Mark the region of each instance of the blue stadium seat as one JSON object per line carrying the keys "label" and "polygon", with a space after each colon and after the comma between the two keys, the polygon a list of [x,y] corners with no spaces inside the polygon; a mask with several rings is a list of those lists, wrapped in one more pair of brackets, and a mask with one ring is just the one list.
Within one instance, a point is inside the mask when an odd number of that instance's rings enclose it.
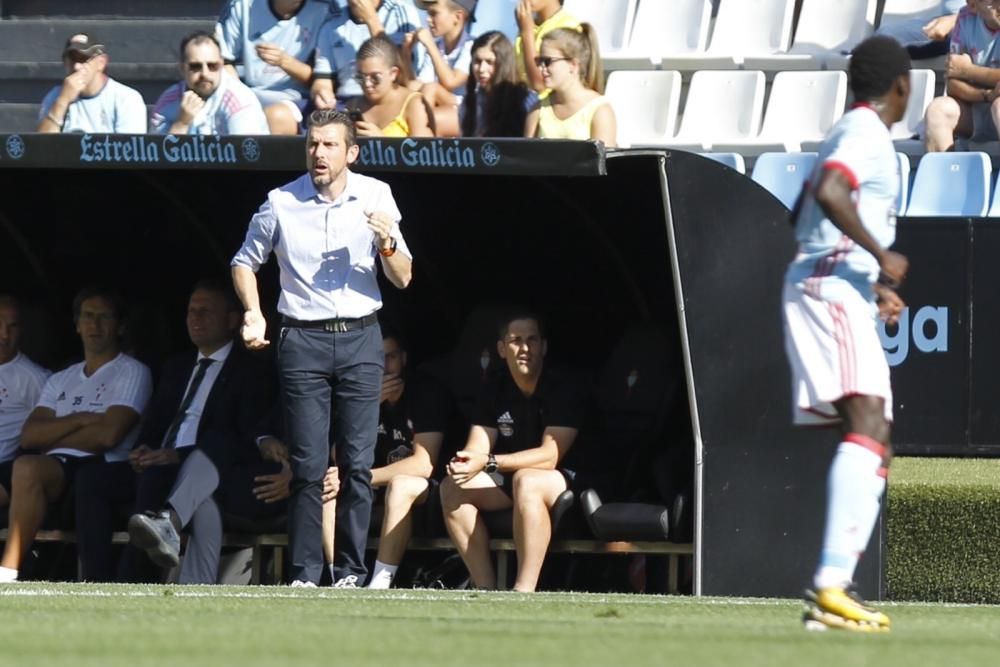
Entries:
{"label": "blue stadium seat", "polygon": [[793,207],[802,189],[803,183],[807,180],[817,161],[818,154],[813,152],[795,153],[785,153],[771,152],[761,154],[757,159],[752,172],[752,179],[770,192],[789,209]]}
{"label": "blue stadium seat", "polygon": [[986,215],[991,218],[1000,218],[1000,193],[997,192],[1000,190],[1000,176],[997,179],[997,184],[994,188],[993,191],[991,204],[989,210]]}
{"label": "blue stadium seat", "polygon": [[518,30],[515,15],[518,0],[490,0],[486,2],[478,2],[475,11],[475,21],[471,28],[471,35],[478,36],[493,29],[503,32],[513,43],[518,35]]}
{"label": "blue stadium seat", "polygon": [[932,216],[985,216],[989,207],[991,171],[992,167],[990,157],[984,152],[955,152],[951,153],[927,153],[921,159],[918,165],[906,213],[907,217]]}
{"label": "blue stadium seat", "polygon": [[732,152],[706,152],[699,155],[723,164],[737,171],[742,174],[746,173],[745,159],[741,154]]}

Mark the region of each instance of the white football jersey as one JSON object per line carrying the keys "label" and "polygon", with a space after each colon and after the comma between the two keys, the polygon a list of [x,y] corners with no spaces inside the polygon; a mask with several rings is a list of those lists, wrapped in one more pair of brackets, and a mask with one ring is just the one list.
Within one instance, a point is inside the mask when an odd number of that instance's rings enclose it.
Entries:
{"label": "white football jersey", "polygon": [[20,444],[20,437],[24,422],[39,400],[42,388],[51,373],[19,353],[10,361],[0,365],[0,463],[13,458]]}

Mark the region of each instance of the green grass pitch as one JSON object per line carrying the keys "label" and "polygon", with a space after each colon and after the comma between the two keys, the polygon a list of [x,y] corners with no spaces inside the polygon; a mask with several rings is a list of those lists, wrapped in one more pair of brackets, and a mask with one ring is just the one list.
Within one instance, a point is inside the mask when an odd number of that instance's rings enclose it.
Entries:
{"label": "green grass pitch", "polygon": [[236,665],[437,666],[603,665],[607,667],[688,665],[737,667],[818,665],[892,667],[998,665],[1000,607],[917,604],[883,604],[894,624],[891,634],[865,635],[844,632],[808,633],[801,628],[799,601],[557,593],[532,594],[412,590],[382,591],[249,587],[109,586],[37,583],[0,587],[0,665],[138,666],[159,664],[179,667]]}

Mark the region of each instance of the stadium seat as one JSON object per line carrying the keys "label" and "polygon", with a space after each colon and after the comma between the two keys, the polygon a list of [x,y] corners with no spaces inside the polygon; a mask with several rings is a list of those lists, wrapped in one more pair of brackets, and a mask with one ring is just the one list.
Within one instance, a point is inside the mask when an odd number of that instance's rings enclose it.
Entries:
{"label": "stadium seat", "polygon": [[712,8],[712,0],[643,0],[637,6],[630,36],[626,48],[605,62],[606,69],[680,69],[673,66],[671,57],[682,56],[678,64],[686,69],[699,69],[697,59],[691,60],[685,56],[703,55],[707,47]]}
{"label": "stadium seat", "polygon": [[472,35],[477,36],[492,30],[503,32],[513,43],[519,34],[515,16],[518,0],[491,0],[487,2],[478,2],[475,11],[475,21],[471,27]]}
{"label": "stadium seat", "polygon": [[897,152],[897,159],[899,167],[900,187],[896,210],[898,215],[903,215],[909,203],[909,197],[911,177],[911,168],[909,156],[901,152]]}
{"label": "stadium seat", "polygon": [[614,71],[608,78],[605,94],[610,100],[616,116],[618,131],[618,144],[624,147],[635,145],[661,145],[674,136],[679,108],[682,81],[680,73],[675,71]]}
{"label": "stadium seat", "polygon": [[735,151],[748,156],[772,151],[786,151],[797,152],[804,149],[802,143],[808,143],[810,149],[818,145],[843,113],[847,96],[847,74],[841,71],[820,71],[816,72],[780,72],[774,78],[760,133],[757,137],[753,137],[730,144],[713,141],[712,146],[715,151]]}
{"label": "stadium seat", "polygon": [[934,216],[965,216],[978,217],[985,216],[989,208],[991,171],[992,167],[990,157],[984,152],[949,152],[945,153],[927,153],[921,158],[917,168],[906,213],[907,217]]}
{"label": "stadium seat", "polygon": [[994,218],[1000,218],[1000,197],[997,190],[1000,189],[1000,177],[997,180],[997,185],[994,189],[992,195],[991,204],[988,212],[987,213],[987,217]]}
{"label": "stadium seat", "polygon": [[872,34],[878,0],[803,0],[793,43],[787,53],[768,56],[747,56],[744,60],[744,65],[747,69],[788,70],[846,69],[849,51],[862,40]]}
{"label": "stadium seat", "polygon": [[699,155],[723,164],[737,171],[742,174],[746,173],[745,159],[741,154],[733,152],[706,152]]}
{"label": "stadium seat", "polygon": [[790,44],[795,0],[723,0],[719,6],[706,56],[712,64],[720,63],[731,69],[741,65],[746,56],[769,55],[787,51]]}
{"label": "stadium seat", "polygon": [[683,116],[676,137],[667,143],[672,147],[692,150],[698,152],[711,150],[715,143],[730,143],[756,137],[760,129],[765,87],[765,77],[763,72],[735,71],[698,71],[692,77]]}
{"label": "stadium seat", "polygon": [[752,172],[752,179],[770,192],[789,209],[793,207],[805,183],[816,164],[818,157],[817,153],[807,152],[805,153],[763,153],[757,159]]}
{"label": "stadium seat", "polygon": [[940,15],[941,5],[941,0],[884,0],[884,7],[877,27],[887,27],[897,22],[908,21],[918,18],[928,21]]}
{"label": "stadium seat", "polygon": [[582,21],[586,21],[595,27],[599,40],[602,59],[613,59],[615,54],[625,51],[633,24],[634,15],[638,0],[566,0],[564,4],[565,10]]}
{"label": "stadium seat", "polygon": [[903,119],[892,126],[891,131],[893,139],[899,151],[912,155],[922,155],[925,151],[924,143],[921,139],[913,137],[919,135],[926,110],[935,95],[936,73],[929,69],[914,69],[910,71],[911,91],[906,112]]}

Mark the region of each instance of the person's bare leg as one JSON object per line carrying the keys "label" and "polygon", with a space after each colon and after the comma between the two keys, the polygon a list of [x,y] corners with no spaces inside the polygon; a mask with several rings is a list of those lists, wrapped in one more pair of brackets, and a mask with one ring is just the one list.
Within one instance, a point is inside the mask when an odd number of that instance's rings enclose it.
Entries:
{"label": "person's bare leg", "polygon": [[17,459],[13,467],[11,500],[9,514],[9,528],[8,537],[0,565],[15,570],[19,569],[23,556],[33,541],[43,521],[47,505],[57,499],[63,490],[65,476],[60,462],[53,458],[41,455],[26,455]]}
{"label": "person's bare leg", "polygon": [[272,135],[297,135],[299,132],[299,121],[296,117],[295,113],[286,102],[279,102],[266,106],[264,112]]}
{"label": "person's bare leg", "polygon": [[479,511],[492,511],[510,508],[513,501],[486,475],[481,473],[461,487],[447,477],[441,484],[441,498],[444,521],[450,537],[468,569],[473,583],[477,588],[490,589],[496,588],[496,579],[489,550],[489,535]]}
{"label": "person's bare leg", "polygon": [[513,590],[528,592],[535,591],[552,533],[550,511],[556,500],[567,487],[564,476],[559,471],[526,469],[515,473],[513,488],[514,499],[513,527],[514,539],[518,557],[518,571]]}
{"label": "person's bare leg", "polygon": [[970,137],[973,131],[970,105],[946,96],[933,99],[925,113],[926,135],[926,151],[931,152],[942,152],[954,149],[955,136]]}
{"label": "person's bare leg", "polygon": [[335,534],[336,514],[336,498],[324,503],[322,509],[322,539],[324,558],[327,565],[332,565],[334,561]]}
{"label": "person's bare leg", "polygon": [[403,557],[412,532],[412,507],[416,504],[421,504],[426,501],[429,482],[425,478],[408,475],[397,475],[391,479],[387,487],[385,497],[385,507],[377,555],[377,559],[383,563],[398,566]]}

